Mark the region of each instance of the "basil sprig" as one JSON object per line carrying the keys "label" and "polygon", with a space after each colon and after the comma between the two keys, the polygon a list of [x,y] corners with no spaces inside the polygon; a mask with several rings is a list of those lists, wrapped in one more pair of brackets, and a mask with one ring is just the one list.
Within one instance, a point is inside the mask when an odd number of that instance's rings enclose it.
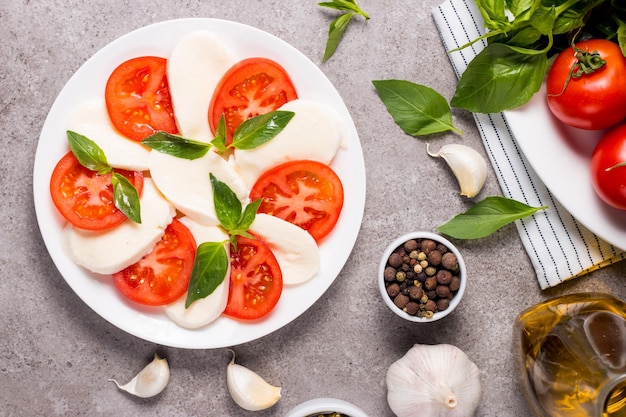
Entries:
{"label": "basil sprig", "polygon": [[[195,301],[209,296],[224,280],[229,264],[229,258],[224,246],[224,242],[204,242],[198,247],[188,289],[185,305],[186,309]],[[236,249],[236,236],[253,237],[247,231],[254,220],[262,199],[255,200],[244,207],[234,192],[224,183],[217,179],[211,172],[210,179],[213,192],[215,210],[218,219],[223,228],[228,232],[230,244]]]}
{"label": "basil sprig", "polygon": [[545,76],[551,56],[570,46],[572,35],[579,33],[580,38],[591,37],[616,40],[626,56],[626,9],[623,5],[623,0],[574,0],[555,2],[545,2],[536,0],[505,2],[498,0],[475,0],[487,30],[484,35],[457,49],[463,49],[480,40],[488,39],[488,45],[471,61],[461,77],[451,101],[451,106],[479,113],[494,113],[515,108],[525,104],[539,89]]}
{"label": "basil sprig", "polygon": [[485,237],[490,235],[504,226],[514,221],[531,215],[543,209],[547,209],[547,206],[537,207],[533,207],[509,198],[497,196],[490,196],[469,208],[466,212],[457,215],[449,221],[437,228],[438,231],[455,238],[462,239],[475,239]]}
{"label": "basil sprig", "polygon": [[349,23],[354,15],[360,15],[367,20],[370,19],[369,15],[359,7],[355,0],[333,0],[331,1],[318,3],[319,6],[342,11],[344,12],[332,21],[329,26],[328,37],[323,58],[323,62],[327,61],[335,52],[342,37]]}
{"label": "basil sprig", "polygon": [[222,153],[231,148],[240,149],[250,149],[255,148],[271,140],[283,130],[296,113],[289,111],[278,110],[250,118],[241,123],[234,133],[232,142],[226,146],[226,131],[223,115],[216,129],[216,135],[210,144],[185,138],[165,132],[158,132],[144,139],[140,142],[148,147],[163,153],[177,157],[192,160],[204,156],[213,145]]}
{"label": "basil sprig", "polygon": [[81,165],[101,175],[111,173],[111,178],[114,194],[114,205],[119,210],[128,218],[136,223],[141,223],[140,203],[138,193],[136,189],[130,181],[124,176],[118,173],[109,165],[104,151],[93,141],[81,134],[68,130],[67,132],[68,142],[71,150]]}
{"label": "basil sprig", "polygon": [[433,89],[426,86],[403,80],[374,80],[372,82],[385,106],[396,122],[407,134],[414,136],[425,135],[452,130],[460,134],[464,133],[453,126],[451,110],[445,98]]}

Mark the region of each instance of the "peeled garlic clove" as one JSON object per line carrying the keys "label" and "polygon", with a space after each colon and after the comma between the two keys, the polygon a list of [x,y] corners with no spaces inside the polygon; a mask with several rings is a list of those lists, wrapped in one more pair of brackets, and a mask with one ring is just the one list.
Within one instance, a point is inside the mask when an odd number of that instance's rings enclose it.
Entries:
{"label": "peeled garlic clove", "polygon": [[118,388],[138,397],[145,398],[151,397],[157,395],[165,388],[169,381],[170,373],[168,363],[166,359],[161,359],[156,353],[152,362],[151,362],[134,377],[131,381],[124,385],[120,385],[115,379],[109,379],[109,381],[114,382]]}
{"label": "peeled garlic clove", "polygon": [[427,152],[430,156],[443,158],[452,170],[459,184],[461,190],[461,194],[470,198],[476,196],[482,188],[485,182],[487,174],[487,165],[485,160],[482,155],[472,148],[461,144],[449,144],[445,145],[436,153],[431,153],[427,143]]}
{"label": "peeled garlic clove", "polygon": [[387,398],[390,407],[397,417],[461,417],[472,416],[479,403],[482,393],[479,369],[467,356],[464,352],[452,345],[443,344],[439,345],[421,345],[415,344],[405,355],[390,366],[386,376],[386,382],[388,391]]}
{"label": "peeled garlic clove", "polygon": [[227,368],[227,384],[229,392],[234,401],[241,407],[250,411],[256,411],[263,410],[272,406],[281,398],[281,388],[273,386],[268,383],[256,373],[242,366],[235,363],[235,353],[231,351],[233,356]]}

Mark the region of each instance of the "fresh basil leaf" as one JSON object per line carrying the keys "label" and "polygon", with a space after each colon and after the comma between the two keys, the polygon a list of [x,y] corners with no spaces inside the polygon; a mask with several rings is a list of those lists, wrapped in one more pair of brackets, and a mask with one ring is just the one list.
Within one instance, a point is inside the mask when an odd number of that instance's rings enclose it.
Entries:
{"label": "fresh basil leaf", "polygon": [[541,40],[542,34],[539,30],[533,27],[527,27],[525,28],[508,34],[508,36],[503,36],[494,38],[495,42],[504,43],[508,45],[522,47],[530,47],[534,45]]}
{"label": "fresh basil leaf", "polygon": [[547,67],[547,53],[525,54],[506,45],[498,43],[492,43],[482,50],[470,63],[462,75],[450,104],[452,107],[461,108],[478,113],[495,113],[518,107],[526,103],[540,89]]}
{"label": "fresh basil leaf", "polygon": [[250,118],[241,123],[234,133],[233,140],[230,146],[241,150],[255,148],[263,144],[272,139],[283,130],[290,120],[294,117],[295,113],[290,111],[282,111],[278,110]]}
{"label": "fresh basil leaf", "polygon": [[541,4],[541,0],[507,0],[507,7],[508,9],[514,17],[514,22],[525,21],[531,20],[530,18]]}
{"label": "fresh basil leaf", "polygon": [[453,126],[451,111],[446,99],[430,87],[403,80],[374,80],[372,82],[385,106],[397,124],[409,135],[416,136],[432,134],[452,130],[462,135],[461,131]]}
{"label": "fresh basil leaf", "polygon": [[186,297],[185,308],[187,308],[195,301],[206,297],[213,293],[218,286],[226,279],[229,263],[228,255],[224,246],[224,242],[204,242],[198,246]]}
{"label": "fresh basil leaf", "polygon": [[126,217],[136,223],[141,223],[141,214],[139,197],[136,189],[130,181],[124,176],[113,171],[111,178],[114,192],[114,204]]}
{"label": "fresh basil leaf", "polygon": [[502,227],[514,221],[531,215],[548,207],[532,207],[518,201],[504,197],[496,196],[490,196],[469,208],[466,212],[458,215],[446,223],[437,228],[438,231],[455,238],[462,239],[475,239],[488,236],[498,230]]}
{"label": "fresh basil leaf", "polygon": [[71,150],[81,165],[93,171],[96,171],[101,174],[106,173],[111,171],[111,167],[109,166],[105,155],[103,151],[95,142],[84,136],[75,132],[67,130],[67,134],[69,146]]}
{"label": "fresh basil leaf", "polygon": [[619,25],[617,31],[617,37],[618,43],[623,54],[624,55],[626,56],[626,23],[621,21],[618,21]]}
{"label": "fresh basil leaf", "polygon": [[552,29],[552,33],[555,35],[563,34],[567,34],[585,26],[586,15],[575,12],[573,13],[566,12],[562,14],[557,16]]}
{"label": "fresh basil leaf", "polygon": [[507,28],[510,24],[505,13],[505,2],[500,0],[476,0],[476,4],[483,18],[484,22],[486,28],[492,30],[502,29],[505,25]]}
{"label": "fresh basil leaf", "polygon": [[540,7],[537,11],[533,16],[532,22],[529,22],[533,28],[537,29],[541,34],[546,35],[551,34],[555,25],[557,19],[556,10],[554,7]]}
{"label": "fresh basil leaf", "polygon": [[238,224],[237,229],[241,231],[246,232],[255,219],[258,209],[261,204],[263,200],[261,198],[249,203],[245,208]]}
{"label": "fresh basil leaf", "polygon": [[334,0],[330,2],[322,2],[318,3],[319,6],[343,11],[349,11],[353,12],[362,16],[366,19],[369,19],[369,15],[359,7],[355,0]]}
{"label": "fresh basil leaf", "polygon": [[223,113],[220,119],[216,128],[215,137],[210,143],[217,148],[219,152],[225,152],[227,148],[226,145],[226,134],[225,117]]}
{"label": "fresh basil leaf", "polygon": [[180,136],[164,132],[157,132],[147,137],[141,141],[142,144],[157,151],[180,158],[191,160],[199,158],[205,155],[210,148],[210,145],[205,143],[184,138]]}
{"label": "fresh basil leaf", "polygon": [[210,180],[212,188],[215,209],[217,217],[223,227],[228,231],[236,229],[238,227],[242,212],[242,204],[234,192],[224,183],[219,180],[210,172]]}
{"label": "fresh basil leaf", "polygon": [[324,62],[328,60],[335,52],[342,37],[354,13],[346,13],[339,16],[331,22],[329,27],[328,36],[322,61]]}

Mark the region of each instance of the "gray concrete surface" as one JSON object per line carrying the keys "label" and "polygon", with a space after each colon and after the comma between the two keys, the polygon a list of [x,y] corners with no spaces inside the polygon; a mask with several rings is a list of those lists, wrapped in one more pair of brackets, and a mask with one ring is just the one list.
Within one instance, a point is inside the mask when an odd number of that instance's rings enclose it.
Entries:
{"label": "gray concrete surface", "polygon": [[[547,297],[584,290],[601,290],[626,298],[624,262],[541,292],[514,226],[508,226],[487,239],[458,243],[467,260],[470,282],[460,309],[443,321],[426,325],[408,324],[391,313],[380,300],[375,280],[378,261],[387,243],[401,233],[416,230],[431,230],[470,205],[458,196],[454,176],[426,156],[423,141],[404,135],[389,117],[372,86],[371,79],[399,78],[427,84],[451,98],[456,80],[431,17],[431,10],[441,0],[360,0],[372,20],[354,19],[335,54],[326,64],[321,62],[328,26],[336,14],[319,8],[316,1],[252,0],[118,1],[0,0],[0,126],[4,151],[0,155],[1,230],[0,251],[0,416],[283,416],[290,408],[313,397],[334,396],[355,403],[373,417],[393,416],[386,402],[385,374],[388,366],[416,343],[451,343],[463,349],[480,368],[484,392],[476,417],[528,417],[530,413],[516,380],[511,349],[511,331],[515,317],[523,309]],[[77,68],[98,50],[125,33],[153,22],[184,17],[216,17],[255,26],[287,41],[313,60],[336,86],[351,113],[361,137],[367,172],[367,196],[363,224],[351,257],[332,286],[315,305],[291,323],[267,337],[235,347],[239,362],[283,388],[283,398],[270,410],[253,413],[242,410],[230,399],[225,382],[226,365],[231,356],[225,349],[189,350],[158,346],[130,335],[99,318],[68,286],[47,253],[38,228],[33,205],[32,176],[35,151],[42,125],[54,99]],[[169,359],[171,367],[171,383],[159,397],[143,400],[121,394],[107,378],[125,379],[138,372],[156,351]],[[478,133],[470,114],[454,111],[455,122],[465,133],[462,141],[483,151]],[[481,196],[501,194],[492,170]],[[446,134],[430,138],[435,145],[453,140]]]}

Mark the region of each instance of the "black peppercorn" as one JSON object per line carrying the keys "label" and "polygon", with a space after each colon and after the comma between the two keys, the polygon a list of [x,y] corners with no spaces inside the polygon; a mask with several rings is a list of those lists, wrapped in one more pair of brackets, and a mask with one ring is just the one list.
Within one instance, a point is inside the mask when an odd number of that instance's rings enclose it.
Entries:
{"label": "black peppercorn", "polygon": [[394,298],[394,303],[397,307],[402,309],[406,306],[409,301],[409,297],[401,293]]}
{"label": "black peppercorn", "polygon": [[397,296],[400,292],[400,285],[396,283],[393,283],[387,287],[387,292],[389,296],[393,298]]}
{"label": "black peppercorn", "polygon": [[414,286],[410,288],[409,289],[409,295],[411,299],[417,300],[421,299],[424,293],[424,291],[419,287]]}
{"label": "black peppercorn", "polygon": [[389,258],[388,263],[391,267],[398,268],[402,265],[403,261],[403,260],[402,256],[397,253],[392,253]]}
{"label": "black peppercorn", "polygon": [[399,246],[390,254],[383,273],[384,281],[388,295],[396,306],[410,315],[426,318],[431,318],[435,313],[448,309],[451,301],[460,287],[460,279],[458,275],[459,266],[457,257],[448,247],[431,239],[410,239]]}

